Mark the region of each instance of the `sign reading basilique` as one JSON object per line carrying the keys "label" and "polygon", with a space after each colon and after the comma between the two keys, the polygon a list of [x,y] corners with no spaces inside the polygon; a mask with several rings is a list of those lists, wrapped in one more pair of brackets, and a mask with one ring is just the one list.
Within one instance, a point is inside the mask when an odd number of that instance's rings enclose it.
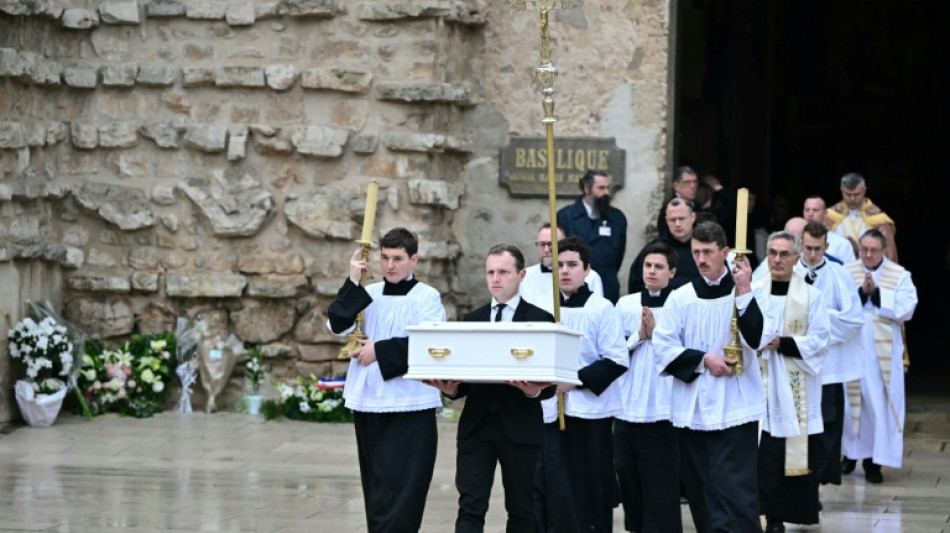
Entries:
{"label": "sign reading basilique", "polygon": [[[625,151],[616,147],[614,138],[573,137],[556,137],[554,150],[556,195],[560,197],[575,197],[580,193],[578,182],[589,169],[602,172],[611,178],[612,189],[622,188],[625,175]],[[511,197],[548,197],[548,152],[545,137],[512,137],[509,145],[501,150],[499,183],[508,189]]]}

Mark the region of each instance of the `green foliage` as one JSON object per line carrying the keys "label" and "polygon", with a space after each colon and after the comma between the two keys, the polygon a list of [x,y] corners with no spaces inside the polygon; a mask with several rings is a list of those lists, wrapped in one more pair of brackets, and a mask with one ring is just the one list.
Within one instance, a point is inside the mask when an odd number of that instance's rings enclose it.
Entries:
{"label": "green foliage", "polygon": [[353,418],[352,412],[344,406],[343,389],[321,383],[319,379],[312,375],[308,377],[298,377],[298,384],[294,386],[281,383],[273,383],[280,395],[278,400],[266,400],[261,407],[261,412],[267,420],[271,420],[283,417],[292,419],[319,422],[352,422]]}

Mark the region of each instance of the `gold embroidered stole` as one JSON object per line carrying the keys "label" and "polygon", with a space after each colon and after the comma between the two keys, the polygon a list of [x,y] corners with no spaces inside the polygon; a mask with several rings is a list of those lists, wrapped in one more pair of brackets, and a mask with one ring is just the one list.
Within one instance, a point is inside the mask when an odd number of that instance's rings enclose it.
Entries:
{"label": "gold embroidered stole", "polygon": [[850,217],[848,206],[843,201],[826,210],[826,218],[831,221],[831,231],[836,231],[838,227],[843,224],[842,235],[856,243],[858,242],[863,232],[881,225],[889,224],[895,227],[896,234],[896,225],[892,219],[883,212],[871,215],[867,213],[874,205],[871,200],[867,199],[857,211],[858,217]]}
{"label": "gold embroidered stole", "polygon": [[[808,412],[806,380],[805,374],[792,357],[783,356],[789,385],[790,386],[799,429],[799,435],[785,438],[785,476],[809,475],[808,460]],[[800,275],[793,273],[790,283],[785,305],[782,336],[804,335],[807,331],[810,306],[809,287]],[[760,358],[760,366],[767,403],[769,397],[768,390],[769,384],[768,362]],[[771,295],[772,280],[769,276],[765,281],[764,288],[767,294]]]}
{"label": "gold embroidered stole", "polygon": [[[902,432],[902,425],[896,409],[891,399],[890,384],[893,353],[893,321],[875,315],[872,320],[872,328],[876,354],[884,385],[887,402],[897,425],[898,432]],[[860,380],[847,382],[846,388],[850,408],[854,433],[858,434],[862,406]],[[882,271],[877,283],[879,287],[894,291],[905,269],[890,261],[886,261],[881,267]],[[861,261],[856,261],[845,265],[859,288],[864,282],[866,270]]]}

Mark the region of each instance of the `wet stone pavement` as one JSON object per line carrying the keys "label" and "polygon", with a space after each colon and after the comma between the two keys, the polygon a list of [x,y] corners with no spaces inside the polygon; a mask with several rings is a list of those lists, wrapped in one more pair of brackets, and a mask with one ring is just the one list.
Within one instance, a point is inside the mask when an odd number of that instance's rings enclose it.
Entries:
{"label": "wet stone pavement", "polygon": [[[215,415],[163,413],[151,419],[137,420],[108,415],[89,421],[64,413],[52,428],[37,429],[11,425],[0,436],[0,531],[110,532],[125,531],[136,533],[218,531],[274,532],[365,532],[354,434],[350,424],[318,424],[287,421],[269,422],[248,415],[221,413]],[[823,510],[821,527],[807,528],[829,532],[950,532],[950,397],[910,397],[904,463],[901,469],[884,469],[885,484],[866,484],[860,467],[838,487],[822,487]],[[441,419],[438,459],[422,528],[424,532],[452,532],[457,496],[454,486],[455,422]],[[485,531],[504,532],[505,517],[500,481],[497,477]],[[623,531],[621,510],[614,512],[615,531]],[[684,505],[684,524],[689,532],[691,521]]]}

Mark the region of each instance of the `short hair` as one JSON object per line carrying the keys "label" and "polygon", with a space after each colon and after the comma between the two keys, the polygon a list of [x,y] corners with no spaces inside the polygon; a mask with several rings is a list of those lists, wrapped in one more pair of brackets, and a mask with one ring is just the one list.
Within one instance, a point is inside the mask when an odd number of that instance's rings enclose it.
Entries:
{"label": "short hair", "polygon": [[712,187],[704,182],[698,182],[697,189],[694,201],[696,206],[700,208],[708,201],[712,201],[714,197],[715,192]]}
{"label": "short hair", "polygon": [[391,230],[384,235],[380,241],[380,248],[385,248],[396,249],[401,248],[405,250],[408,256],[412,257],[418,253],[418,239],[416,235],[404,227],[398,227]]}
{"label": "short hair", "polygon": [[582,192],[586,192],[587,187],[592,187],[594,183],[596,176],[601,176],[606,178],[607,174],[601,171],[592,170],[588,170],[584,175],[579,181],[579,185]]}
{"label": "short hair", "polygon": [[883,233],[876,229],[869,229],[861,235],[859,241],[864,239],[866,237],[871,237],[877,239],[881,244],[884,250],[887,246],[887,239]]}
{"label": "short hair", "polygon": [[821,201],[823,205],[827,205],[825,201],[822,196],[818,195],[810,195],[805,198],[806,203],[809,200],[816,199]]}
{"label": "short hair", "polygon": [[715,243],[720,249],[726,247],[728,243],[725,231],[717,222],[707,221],[695,226],[690,239],[705,243]]}
{"label": "short hair", "polygon": [[857,173],[852,172],[844,175],[841,179],[841,187],[845,189],[850,190],[857,188],[859,186],[864,185],[866,186],[865,178],[861,175]]}
{"label": "short hair", "polygon": [[[549,229],[551,228],[551,224],[550,222],[546,222],[539,228],[539,232],[544,229]],[[564,234],[564,231],[562,227],[558,226],[557,231],[560,234]]]}
{"label": "short hair", "polygon": [[525,269],[525,262],[524,257],[520,249],[513,245],[505,243],[493,245],[488,252],[487,256],[494,256],[502,255],[507,252],[515,259],[516,270],[519,272]]}
{"label": "short hair", "polygon": [[673,182],[680,182],[684,175],[688,174],[697,175],[695,170],[689,166],[681,166],[676,168],[673,175]]}
{"label": "short hair", "polygon": [[674,249],[669,245],[663,242],[655,242],[647,245],[643,250],[643,257],[645,261],[647,255],[654,254],[658,254],[662,255],[666,258],[669,268],[672,269],[677,267],[678,257]]}
{"label": "short hair", "polygon": [[664,209],[664,215],[669,207],[678,207],[681,205],[685,205],[689,209],[689,213],[693,213],[696,209],[690,203],[678,197],[675,197],[668,201]]}
{"label": "short hair", "polygon": [[780,239],[787,240],[792,242],[794,251],[797,255],[801,255],[801,239],[792,233],[783,230],[774,232],[769,235],[767,241],[767,246],[770,245],[773,240]]}
{"label": "short hair", "polygon": [[807,223],[804,227],[803,231],[803,235],[807,234],[808,235],[815,238],[825,238],[827,243],[827,238],[828,230],[821,222],[813,221]]}
{"label": "short hair", "polygon": [[578,237],[567,237],[558,242],[558,253],[573,251],[578,253],[583,265],[585,268],[589,267],[591,253],[589,245],[583,240]]}

